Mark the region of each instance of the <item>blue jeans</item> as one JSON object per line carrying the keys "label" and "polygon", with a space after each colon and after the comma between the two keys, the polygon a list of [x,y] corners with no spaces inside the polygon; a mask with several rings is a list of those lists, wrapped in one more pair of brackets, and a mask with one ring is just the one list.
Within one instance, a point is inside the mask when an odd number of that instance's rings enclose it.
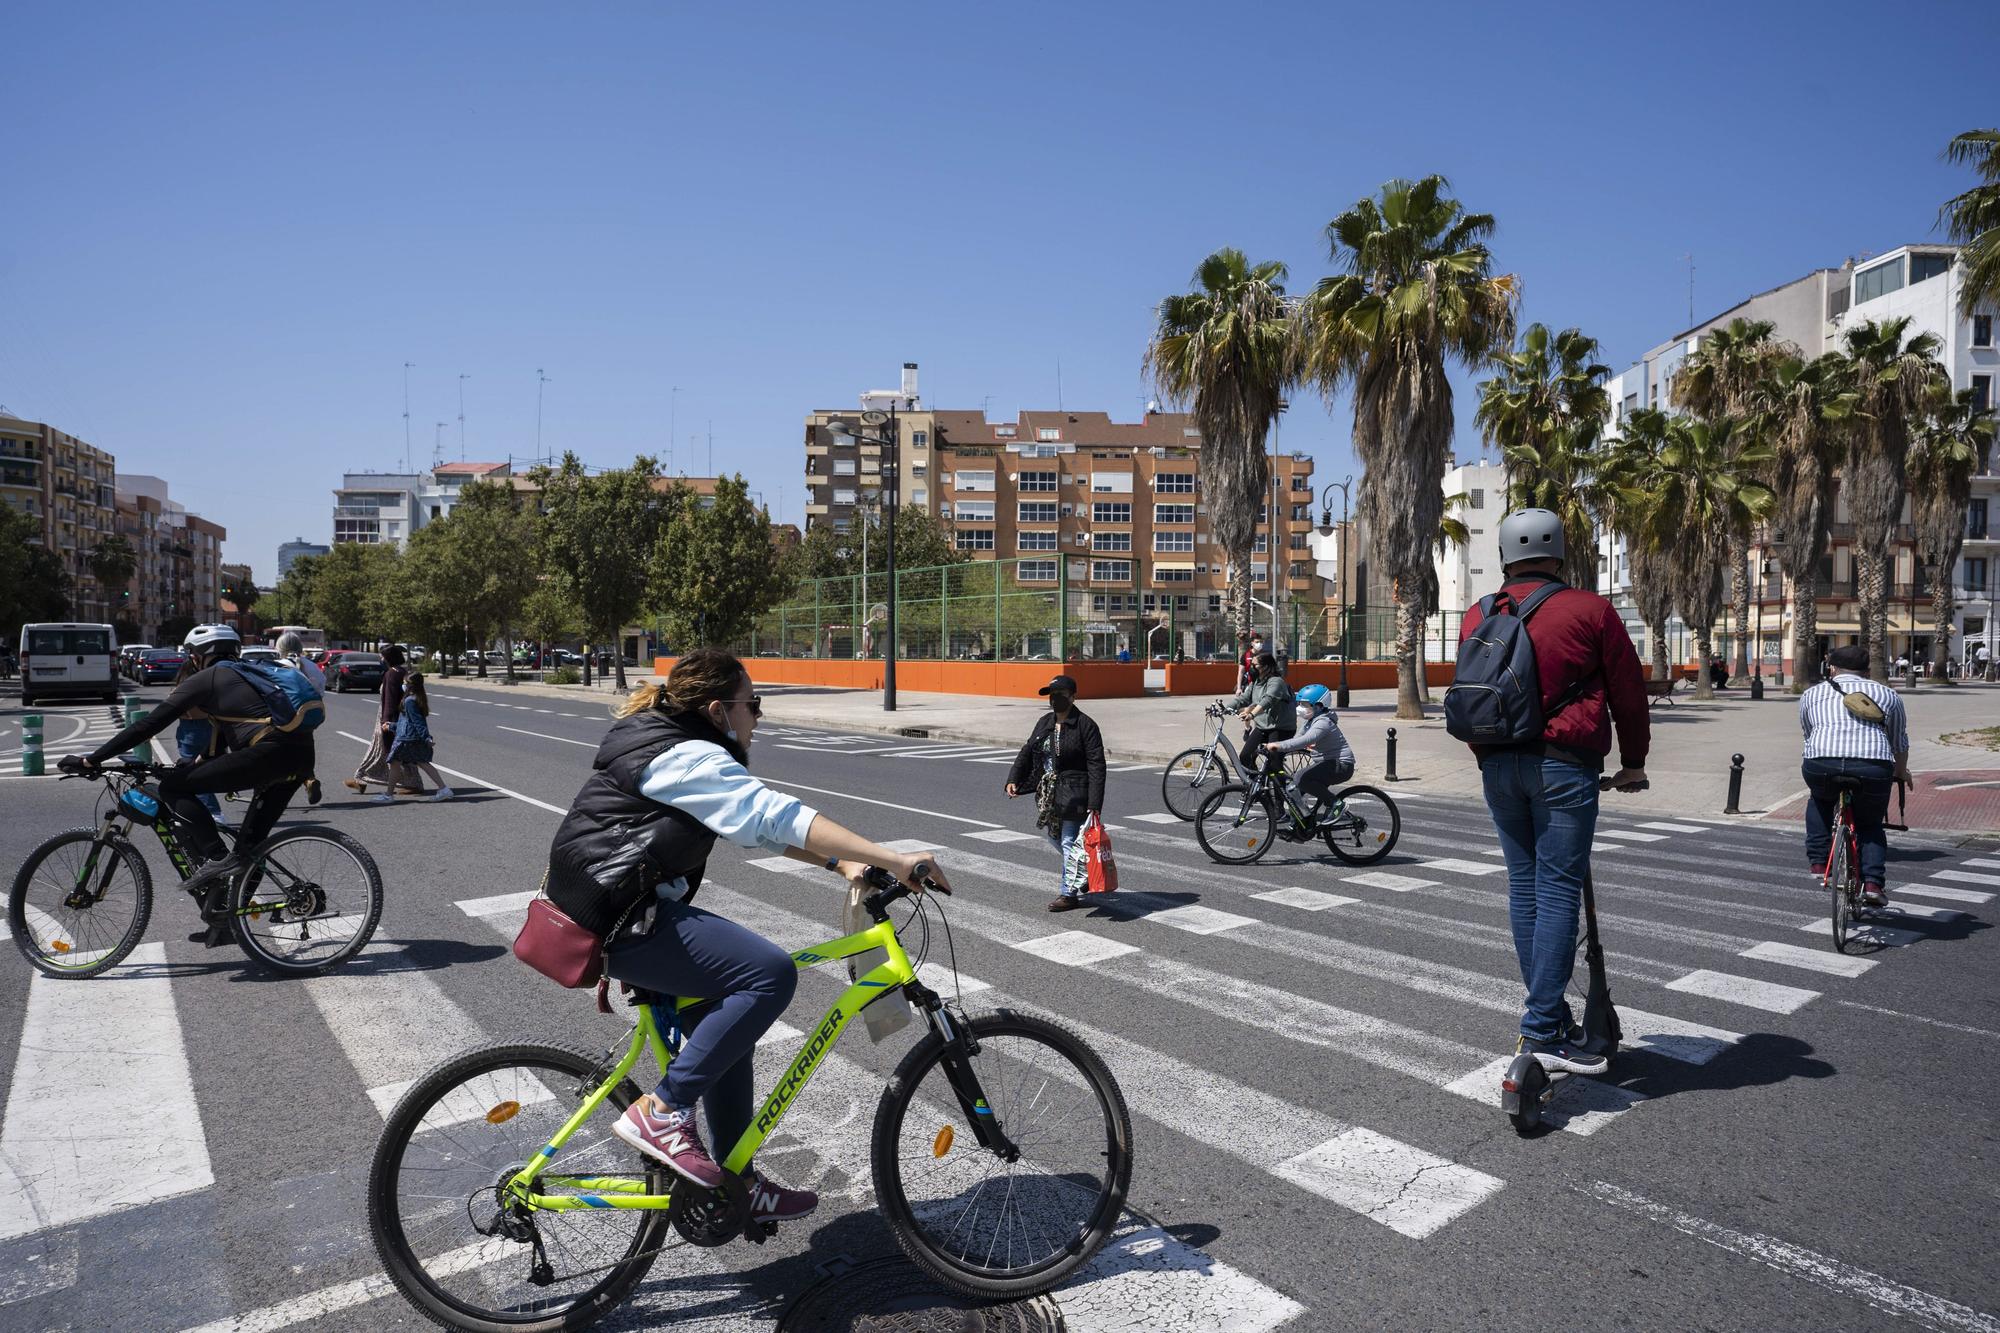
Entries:
{"label": "blue jeans", "polygon": [[1863,782],[1853,801],[1862,882],[1883,887],[1886,883],[1887,836],[1884,825],[1893,788],[1894,766],[1889,761],[1849,758],[1806,758],[1801,771],[1812,795],[1806,813],[1807,852],[1812,869],[1820,872],[1827,864],[1831,843],[1831,824],[1839,795],[1831,780],[1840,776],[1854,776]]}
{"label": "blue jeans", "polygon": [[1533,1041],[1562,1040],[1573,1020],[1564,994],[1575,961],[1583,885],[1588,869],[1599,799],[1598,774],[1579,765],[1533,753],[1506,750],[1485,756],[1481,766],[1485,798],[1496,827],[1508,873],[1510,922],[1527,996],[1520,1032]]}
{"label": "blue jeans", "polygon": [[1080,836],[1084,820],[1062,820],[1060,827],[1060,835],[1054,832],[1047,833],[1051,845],[1057,850],[1059,858],[1059,895],[1071,897],[1081,897],[1087,892],[1087,882],[1073,886],[1068,883],[1065,872]]}

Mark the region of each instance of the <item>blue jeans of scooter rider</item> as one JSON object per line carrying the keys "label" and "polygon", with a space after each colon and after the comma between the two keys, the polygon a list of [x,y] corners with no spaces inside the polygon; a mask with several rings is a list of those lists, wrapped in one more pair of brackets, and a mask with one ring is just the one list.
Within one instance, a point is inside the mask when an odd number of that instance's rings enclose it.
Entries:
{"label": "blue jeans of scooter rider", "polygon": [[1486,755],[1481,765],[1484,794],[1498,834],[1508,876],[1510,922],[1527,997],[1521,1025],[1521,1034],[1535,1041],[1561,1041],[1574,1021],[1564,995],[1575,962],[1583,884],[1588,868],[1599,799],[1598,774],[1582,765],[1528,751],[1503,751]]}

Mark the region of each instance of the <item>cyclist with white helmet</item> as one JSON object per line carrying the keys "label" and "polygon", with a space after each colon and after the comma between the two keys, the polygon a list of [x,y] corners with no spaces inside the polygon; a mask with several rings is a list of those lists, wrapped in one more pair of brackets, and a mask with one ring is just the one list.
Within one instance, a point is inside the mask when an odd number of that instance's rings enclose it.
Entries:
{"label": "cyclist with white helmet", "polygon": [[[236,630],[224,624],[198,625],[185,639],[186,650],[199,659],[200,668],[181,681],[163,703],[82,759],[66,758],[62,766],[88,771],[154,737],[186,717],[206,718],[212,729],[206,754],[160,778],[159,794],[178,819],[181,845],[208,862],[183,887],[204,897],[203,911],[210,924],[200,938],[213,945],[231,938],[223,897],[234,873],[247,861],[247,852],[264,840],[305,777],[314,771],[314,748],[309,728],[295,714],[288,725],[279,725],[264,694],[234,665],[242,643]],[[200,795],[250,789],[257,793],[241,821],[236,852],[228,851]]]}
{"label": "cyclist with white helmet", "polygon": [[1266,743],[1265,752],[1275,756],[1309,750],[1316,756],[1314,761],[1292,777],[1292,796],[1306,811],[1314,826],[1338,814],[1338,810],[1327,808],[1334,786],[1351,778],[1355,769],[1355,755],[1337,724],[1337,716],[1329,704],[1330,692],[1324,684],[1310,684],[1295,692],[1297,727],[1293,737]]}

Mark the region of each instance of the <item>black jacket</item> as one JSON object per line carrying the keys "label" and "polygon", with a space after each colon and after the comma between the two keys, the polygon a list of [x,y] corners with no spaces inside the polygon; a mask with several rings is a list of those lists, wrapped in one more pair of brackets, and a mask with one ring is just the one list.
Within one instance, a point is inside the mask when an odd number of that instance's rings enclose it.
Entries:
{"label": "black jacket", "polygon": [[659,754],[686,740],[706,740],[722,746],[741,761],[743,751],[697,712],[674,715],[651,709],[616,722],[606,734],[593,761],[594,772],[580,790],[557,831],[551,847],[547,894],[554,904],[584,928],[598,934],[608,933],[628,909],[660,884],[684,877],[692,898],[717,835],[694,816],[646,797],[639,789],[647,768]]}
{"label": "black jacket", "polygon": [[[1081,820],[1089,812],[1102,810],[1105,791],[1106,764],[1100,730],[1094,721],[1073,706],[1062,725],[1056,753],[1056,808],[1064,820]],[[1008,779],[1022,794],[1034,795],[1042,769],[1043,743],[1058,721],[1052,711],[1043,714],[1015,759]]]}
{"label": "black jacket", "polygon": [[89,756],[90,762],[99,765],[154,737],[186,715],[211,720],[214,734],[210,753],[238,750],[263,742],[306,743],[310,733],[284,733],[273,731],[270,707],[256,689],[232,666],[214,665],[196,672],[179,683],[164,702],[110,739]]}

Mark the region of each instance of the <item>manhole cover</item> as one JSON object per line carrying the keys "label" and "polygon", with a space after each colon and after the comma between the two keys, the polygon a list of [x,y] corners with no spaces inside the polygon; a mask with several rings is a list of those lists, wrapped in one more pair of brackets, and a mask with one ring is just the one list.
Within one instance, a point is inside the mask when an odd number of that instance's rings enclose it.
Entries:
{"label": "manhole cover", "polygon": [[900,1256],[888,1256],[842,1267],[803,1293],[778,1321],[778,1333],[1062,1333],[1067,1328],[1059,1307],[1047,1295],[1000,1303],[985,1303],[954,1293],[933,1281]]}

